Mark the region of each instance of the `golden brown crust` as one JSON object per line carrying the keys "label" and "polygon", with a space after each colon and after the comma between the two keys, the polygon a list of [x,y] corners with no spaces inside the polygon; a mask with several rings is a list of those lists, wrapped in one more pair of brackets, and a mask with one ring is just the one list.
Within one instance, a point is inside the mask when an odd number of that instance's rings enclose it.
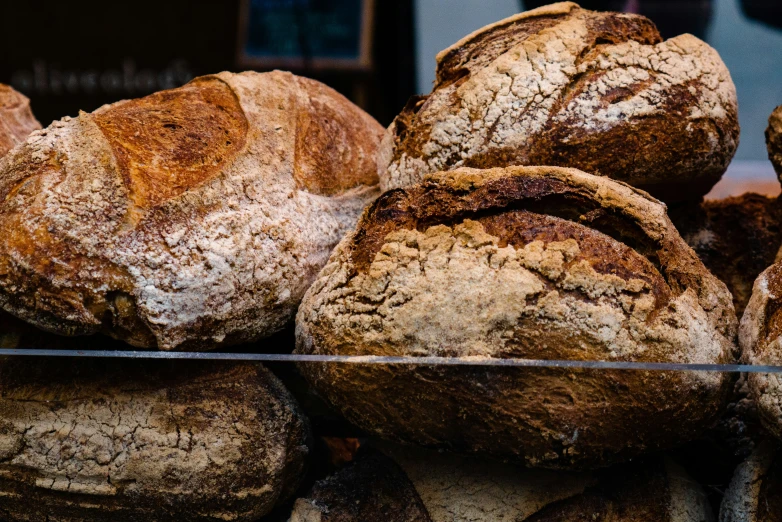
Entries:
{"label": "golden brown crust", "polygon": [[438,55],[437,81],[431,95],[413,100],[389,127],[378,166],[383,190],[406,186],[421,180],[426,173],[460,167],[486,168],[513,165],[552,165],[575,168],[620,180],[672,201],[706,193],[723,174],[738,144],[738,125],[735,87],[715,50],[688,34],[663,42],[651,21],[639,15],[591,12],[571,3],[562,3],[509,18],[477,32]]}
{"label": "golden brown crust", "polygon": [[770,116],[768,126],[765,132],[767,148],[770,161],[771,161],[778,176],[782,181],[782,105],[774,110]]}
{"label": "golden brown crust", "polygon": [[169,520],[215,521],[220,520],[255,521],[293,493],[303,475],[309,442],[308,426],[287,391],[272,374],[258,364],[173,361],[125,361],[14,358],[0,363],[0,495],[0,516],[7,521],[31,521],[49,520],[53,522]]}
{"label": "golden brown crust", "polygon": [[[297,353],[356,355],[426,355],[507,358],[707,362],[730,362],[735,355],[736,321],[729,292],[703,265],[679,236],[659,202],[623,184],[570,169],[551,167],[511,167],[481,171],[465,168],[431,175],[418,185],[385,193],[366,210],[355,232],[342,241],[301,304],[297,318]],[[367,365],[302,365],[302,370],[313,386],[356,425],[390,439],[524,460],[528,465],[559,468],[599,466],[688,440],[702,432],[718,416],[731,382],[726,375],[664,372],[566,371],[554,369],[419,367],[375,368]]]}
{"label": "golden brown crust", "polygon": [[334,246],[378,192],[374,161],[382,129],[373,119],[336,92],[316,82],[278,71],[269,73],[220,74],[197,79],[183,87],[103,107],[96,112],[62,120],[34,135],[0,162],[0,228],[9,232],[0,237],[0,308],[57,334],[78,335],[102,332],[139,347],[170,349],[204,349],[250,341],[273,334],[290,321],[301,297]]}
{"label": "golden brown crust", "polygon": [[0,83],[0,158],[22,141],[33,131],[41,128],[40,123],[36,120],[31,111],[28,99],[9,86]]}
{"label": "golden brown crust", "polygon": [[771,198],[758,194],[748,193],[740,196],[694,203],[684,203],[669,207],[669,215],[684,239],[711,272],[727,285],[732,294],[737,316],[741,317],[751,295],[753,283],[759,274],[774,262],[782,241],[782,207],[778,198]]}

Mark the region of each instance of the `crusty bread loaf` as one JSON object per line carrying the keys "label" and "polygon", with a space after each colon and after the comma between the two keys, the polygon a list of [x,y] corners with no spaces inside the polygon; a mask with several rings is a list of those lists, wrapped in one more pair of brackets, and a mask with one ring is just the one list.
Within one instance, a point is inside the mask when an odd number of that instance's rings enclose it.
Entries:
{"label": "crusty bread loaf", "polygon": [[0,83],[0,158],[15,146],[24,140],[33,131],[41,128],[40,124],[33,115],[29,105],[29,101],[26,97],[7,85]]}
{"label": "crusty bread loaf", "polygon": [[726,491],[720,511],[719,522],[774,522],[782,519],[782,462],[777,443],[766,441],[760,445],[746,461],[739,465],[729,486]]}
{"label": "crusty bread loaf", "polygon": [[767,148],[769,157],[779,178],[782,182],[782,104],[773,111],[769,118],[769,123],[765,132]]}
{"label": "crusty bread loaf", "polygon": [[255,521],[292,494],[303,476],[309,441],[308,425],[284,386],[262,366],[248,363],[232,364],[207,361],[132,361],[11,358],[0,362],[0,517],[4,521],[96,522],[151,521]]}
{"label": "crusty bread loaf", "polygon": [[752,292],[753,283],[759,274],[773,263],[782,244],[782,200],[752,193],[747,193],[740,196],[716,200],[682,203],[669,207],[669,216],[683,238],[711,272],[727,285],[732,294],[737,316],[741,317]]}
{"label": "crusty bread loaf", "polygon": [[[659,201],[614,180],[559,167],[513,167],[484,170],[462,168],[429,176],[419,185],[387,192],[366,209],[356,229],[342,241],[303,300],[297,316],[297,354],[434,356],[707,363],[729,363],[735,355],[736,320],[728,289],[709,272],[679,236]],[[599,371],[574,371],[557,369],[304,364],[300,367],[312,385],[353,423],[387,438],[525,460],[528,465],[559,468],[598,466],[694,438],[716,418],[731,384],[728,375],[717,373]]]}
{"label": "crusty bread loaf", "polygon": [[481,168],[515,165],[553,165],[572,167],[624,181],[669,201],[695,198],[708,192],[725,171],[737,147],[739,134],[736,94],[730,75],[716,51],[688,33],[663,42],[653,23],[640,15],[592,12],[565,1],[522,13],[480,29],[437,55],[437,78],[431,95],[410,102],[388,130],[380,153],[379,170],[383,191],[420,181],[425,174],[462,166]]}
{"label": "crusty bread loaf", "polygon": [[[393,458],[375,454],[360,456],[356,462],[315,485],[307,496],[296,501],[290,522],[344,522],[384,520],[395,522],[452,522],[485,521],[541,522],[585,521],[624,522],[710,522],[713,517],[701,487],[670,459],[650,459],[637,465],[612,468],[599,473],[582,474],[522,469],[490,461],[412,449],[395,448],[390,454]],[[405,501],[416,508],[404,511],[392,508]]]}
{"label": "crusty bread loaf", "polygon": [[8,232],[0,236],[0,307],[40,327],[60,334],[79,335],[102,331],[135,346],[168,349],[202,349],[254,340],[275,332],[292,319],[302,295],[344,233],[352,227],[364,206],[378,195],[375,156],[383,129],[369,116],[333,90],[317,82],[282,72],[214,75],[198,78],[183,87],[103,107],[93,113],[65,119],[34,135],[0,162],[0,229]]}
{"label": "crusty bread loaf", "polygon": [[[743,360],[746,364],[761,365],[782,365],[782,263],[777,262],[759,275],[754,284],[753,291],[740,323],[739,338]],[[749,373],[748,381],[751,394],[757,406],[760,419],[765,428],[778,438],[782,440],[782,386],[778,374],[768,373]]]}

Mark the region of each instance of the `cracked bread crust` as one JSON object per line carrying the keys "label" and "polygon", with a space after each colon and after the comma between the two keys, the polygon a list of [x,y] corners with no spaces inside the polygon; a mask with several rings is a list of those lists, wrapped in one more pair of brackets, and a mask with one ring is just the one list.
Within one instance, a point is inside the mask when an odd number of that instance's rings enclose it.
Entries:
{"label": "cracked bread crust", "polygon": [[[437,356],[707,363],[728,363],[735,358],[736,321],[729,292],[703,265],[679,236],[659,202],[629,186],[574,170],[554,167],[515,167],[489,170],[459,169],[429,176],[419,185],[385,193],[365,211],[356,230],[342,241],[303,300],[297,316],[297,354]],[[696,437],[716,419],[730,386],[730,377],[719,373],[639,372],[513,368],[346,365],[302,365],[301,370],[314,387],[354,424],[388,439],[523,460],[529,466],[561,468],[602,466],[655,449],[669,447]]]}
{"label": "cracked bread crust", "polygon": [[354,224],[366,204],[378,196],[375,156],[383,130],[372,118],[331,89],[314,81],[278,71],[269,73],[221,74],[199,78],[180,88],[102,107],[93,113],[63,119],[36,133],[0,162],[0,230],[9,231],[0,237],[0,308],[47,330],[67,336],[102,332],[141,348],[201,350],[252,341],[276,332],[293,318],[298,302],[335,245]]}
{"label": "cracked bread crust", "polygon": [[41,126],[32,113],[28,98],[16,91],[8,85],[0,84],[0,158],[14,147],[25,140],[30,133],[41,128]]}
{"label": "cracked bread crust", "polygon": [[107,521],[254,521],[291,495],[303,477],[309,442],[309,427],[289,393],[270,372],[258,364],[173,361],[74,361],[55,358],[42,361],[7,359],[0,363],[0,516],[6,521],[96,522]]}
{"label": "cracked bread crust", "polygon": [[779,178],[782,182],[782,104],[773,111],[769,118],[768,126],[765,132],[767,148],[769,157]]}
{"label": "cracked bread crust", "polygon": [[383,191],[419,182],[425,174],[463,166],[481,168],[515,165],[552,165],[575,168],[627,182],[669,202],[707,193],[723,174],[739,143],[736,92],[728,71],[715,50],[688,33],[663,42],[653,22],[639,15],[593,12],[566,1],[526,12],[477,31],[437,56],[437,79],[430,95],[412,100],[389,127],[379,154],[378,170]]}
{"label": "cracked bread crust", "polygon": [[[388,493],[385,506],[407,499],[424,507],[423,513],[392,519],[407,522],[498,521],[530,522],[589,521],[618,522],[709,522],[713,519],[703,489],[668,458],[648,459],[631,466],[617,467],[597,473],[571,473],[524,469],[484,459],[428,451],[417,448],[402,448],[384,443],[379,445],[386,456],[360,454],[353,464],[318,483],[306,497],[298,500],[291,522],[334,522],[361,520],[385,520],[386,510],[355,493],[363,487],[353,488],[357,476],[372,476],[375,489]],[[360,509],[364,517],[350,516]]]}

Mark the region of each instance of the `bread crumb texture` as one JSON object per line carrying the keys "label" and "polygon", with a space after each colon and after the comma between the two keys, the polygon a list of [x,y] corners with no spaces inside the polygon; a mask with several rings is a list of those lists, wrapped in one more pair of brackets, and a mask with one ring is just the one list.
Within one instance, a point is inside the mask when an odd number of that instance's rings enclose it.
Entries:
{"label": "bread crumb texture", "polygon": [[34,367],[27,362],[2,361],[0,397],[0,517],[7,521],[34,521],[69,522],[165,520],[212,521],[255,521],[289,496],[298,485],[304,471],[309,441],[308,426],[287,390],[262,366],[251,364],[216,364],[148,361],[47,363]]}
{"label": "bread crumb texture", "polygon": [[35,134],[0,162],[0,228],[7,232],[0,237],[0,307],[51,332],[70,335],[104,332],[135,346],[164,349],[205,349],[254,340],[272,334],[292,319],[300,299],[338,241],[354,224],[364,206],[378,195],[375,154],[383,129],[369,116],[331,89],[313,81],[282,72],[215,75],[196,79],[185,87],[103,107],[93,113],[64,119]]}
{"label": "bread crumb texture", "polygon": [[512,165],[553,165],[576,168],[631,183],[669,201],[706,193],[723,174],[738,145],[737,95],[728,71],[715,50],[688,33],[663,42],[653,23],[645,17],[631,14],[593,12],[568,2],[526,12],[481,29],[437,55],[437,77],[432,93],[410,102],[389,128],[377,164],[383,190],[406,186],[421,180],[425,174],[462,166],[482,168]]}
{"label": "bread crumb texture", "polygon": [[[488,171],[460,169],[428,177],[422,184],[385,194],[366,210],[355,232],[342,241],[302,302],[297,318],[297,352],[311,354],[434,356],[704,363],[730,362],[734,358],[736,322],[728,290],[706,270],[678,235],[659,202],[622,184],[573,170],[553,167],[521,167]],[[713,421],[729,388],[729,377],[718,373],[605,371],[513,368],[316,365],[301,364],[309,381],[354,423],[387,438],[522,459],[529,465],[549,467],[589,467],[627,458],[654,448],[671,446],[698,434]]]}
{"label": "bread crumb texture", "polygon": [[0,84],[0,158],[14,147],[25,140],[30,133],[41,128],[40,124],[33,115],[27,98],[6,84]]}

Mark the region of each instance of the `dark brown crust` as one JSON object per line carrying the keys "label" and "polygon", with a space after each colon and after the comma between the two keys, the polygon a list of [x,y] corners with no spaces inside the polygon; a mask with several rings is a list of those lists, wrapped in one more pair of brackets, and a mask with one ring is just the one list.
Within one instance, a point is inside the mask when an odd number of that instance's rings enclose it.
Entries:
{"label": "dark brown crust", "polygon": [[33,131],[41,128],[40,124],[33,115],[30,109],[29,100],[9,86],[0,83],[0,157],[26,138]]}
{"label": "dark brown crust", "polygon": [[[120,410],[119,430],[124,429],[121,412],[134,407],[149,409],[148,425],[136,429],[165,434],[174,429],[192,441],[207,435],[218,426],[241,423],[243,461],[228,472],[224,465],[205,460],[202,471],[190,475],[182,474],[187,468],[177,460],[205,459],[196,452],[183,458],[180,451],[171,450],[169,465],[150,461],[149,466],[170,470],[153,483],[135,482],[108,484],[118,489],[113,495],[67,492],[37,486],[38,470],[18,465],[6,446],[0,465],[0,490],[4,499],[0,506],[0,516],[7,521],[138,521],[221,520],[215,513],[234,514],[236,520],[253,521],[292,494],[304,473],[309,437],[307,424],[287,391],[271,373],[258,364],[172,361],[117,361],[93,359],[41,359],[34,361],[15,358],[0,362],[0,434],[7,435],[12,422],[21,420],[19,406],[24,402],[35,408],[44,403],[66,426],[71,422],[78,428],[81,408],[88,412],[95,404],[106,422],[116,422],[115,408]],[[63,430],[63,448],[57,459],[51,461],[52,469],[74,467],[73,460],[84,454],[80,447],[89,443]],[[265,498],[252,493],[244,498],[228,493],[257,488],[269,485],[272,491]],[[117,452],[137,443],[132,435],[130,442],[115,434]],[[220,433],[230,446],[236,433]],[[122,401],[130,393],[138,405]],[[46,442],[42,436],[41,447],[32,451],[44,451]],[[67,452],[68,440],[72,441],[72,455]],[[15,452],[21,454],[26,450],[23,444]],[[164,418],[168,418],[165,424],[154,424]],[[271,465],[283,453],[283,460]],[[40,430],[41,426],[32,425],[31,430]]]}
{"label": "dark brown crust", "polygon": [[229,86],[219,79],[208,77],[196,80],[180,88],[159,92],[143,98],[121,102],[95,112],[94,120],[109,142],[133,204],[140,209],[148,209],[159,205],[213,178],[242,151],[247,137],[248,123],[237,98]]}
{"label": "dark brown crust", "polygon": [[769,118],[769,123],[765,132],[768,155],[779,178],[782,180],[782,104],[772,112]]}
{"label": "dark brown crust", "polygon": [[[380,125],[365,113],[333,90],[318,82],[305,78],[295,77],[306,97],[297,111],[296,155],[294,176],[302,189],[317,194],[330,196],[339,194],[358,186],[375,186],[379,181],[376,170],[376,151],[384,131]],[[353,141],[360,141],[363,146],[345,146]]]}
{"label": "dark brown crust", "polygon": [[771,198],[758,194],[749,193],[716,201],[712,200],[699,203],[683,203],[669,207],[669,215],[684,239],[710,271],[727,285],[732,294],[737,316],[741,317],[751,295],[754,282],[760,273],[772,264],[782,243],[782,207],[778,198]]}
{"label": "dark brown crust", "polygon": [[756,517],[752,522],[782,522],[782,480],[782,452],[777,451],[769,467],[766,471],[759,479],[761,483],[758,495],[757,510]]}
{"label": "dark brown crust", "polygon": [[398,522],[432,522],[416,490],[402,469],[391,459],[378,452],[362,454],[351,464],[323,480],[317,482],[306,496],[298,500],[296,505],[303,509],[302,503],[309,504],[320,512],[320,522],[348,522],[369,521]]}

